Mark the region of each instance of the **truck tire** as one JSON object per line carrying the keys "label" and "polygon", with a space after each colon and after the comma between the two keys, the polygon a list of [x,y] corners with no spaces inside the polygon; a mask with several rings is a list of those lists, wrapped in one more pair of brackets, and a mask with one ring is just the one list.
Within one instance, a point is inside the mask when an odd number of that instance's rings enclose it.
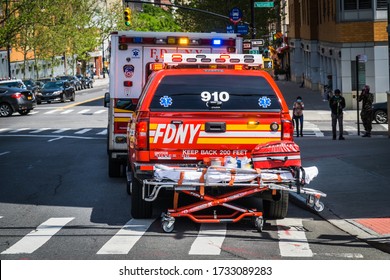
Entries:
{"label": "truck tire", "polygon": [[121,164],[120,162],[113,159],[112,159],[110,155],[109,154],[108,161],[108,167],[109,177],[120,177],[121,173]]}
{"label": "truck tire", "polygon": [[138,219],[144,219],[151,218],[152,214],[152,203],[146,201],[142,199],[142,183],[132,175],[132,184],[131,205],[131,214],[133,218]]}
{"label": "truck tire", "polygon": [[287,191],[281,191],[281,196],[280,200],[276,201],[267,200],[263,200],[263,216],[267,219],[272,219],[270,220],[279,219],[283,219],[287,216],[288,210],[289,196],[289,192]]}

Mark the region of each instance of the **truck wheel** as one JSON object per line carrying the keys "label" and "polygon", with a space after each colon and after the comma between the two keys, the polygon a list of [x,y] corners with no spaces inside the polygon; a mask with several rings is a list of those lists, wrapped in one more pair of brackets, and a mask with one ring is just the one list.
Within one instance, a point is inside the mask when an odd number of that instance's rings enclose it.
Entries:
{"label": "truck wheel", "polygon": [[287,191],[281,191],[281,196],[280,200],[277,201],[263,200],[263,210],[264,218],[267,219],[283,219],[287,216],[288,208],[289,196],[289,192]]}
{"label": "truck wheel", "polygon": [[132,184],[131,205],[131,214],[133,218],[138,219],[144,219],[151,218],[152,214],[152,203],[146,201],[142,199],[142,183],[132,175]]}
{"label": "truck wheel", "polygon": [[108,161],[108,165],[109,177],[120,177],[121,171],[121,163],[113,159],[109,156]]}

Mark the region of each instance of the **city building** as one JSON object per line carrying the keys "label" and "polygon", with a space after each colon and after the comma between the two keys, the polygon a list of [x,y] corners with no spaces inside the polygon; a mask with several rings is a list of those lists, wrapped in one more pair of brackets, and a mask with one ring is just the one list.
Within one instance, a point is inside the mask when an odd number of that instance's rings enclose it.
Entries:
{"label": "city building", "polygon": [[322,91],[324,86],[328,83],[328,75],[332,77],[331,82],[333,90],[339,88],[346,99],[348,109],[356,107],[356,93],[361,90],[361,84],[369,84],[377,102],[386,100],[386,93],[389,89],[389,67],[387,21],[387,0],[289,0],[289,22],[288,29],[291,75],[292,80],[300,83],[304,78],[304,86],[313,89]]}

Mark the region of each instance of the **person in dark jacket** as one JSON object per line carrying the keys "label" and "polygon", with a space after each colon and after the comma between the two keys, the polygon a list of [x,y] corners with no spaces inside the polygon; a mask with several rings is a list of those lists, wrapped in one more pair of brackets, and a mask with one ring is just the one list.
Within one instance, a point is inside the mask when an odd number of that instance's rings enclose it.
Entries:
{"label": "person in dark jacket", "polygon": [[370,91],[370,87],[367,85],[365,85],[358,99],[359,102],[362,101],[362,108],[361,113],[360,113],[363,124],[365,130],[365,134],[361,137],[371,137],[372,124],[373,116],[372,106],[374,98],[373,94]]}
{"label": "person in dark jacket", "polygon": [[293,117],[294,125],[296,129],[297,137],[301,136],[302,138],[303,136],[303,116],[304,104],[301,96],[298,96],[296,100],[293,105]]}
{"label": "person in dark jacket", "polygon": [[341,96],[341,92],[338,88],[334,91],[334,95],[330,98],[329,103],[331,110],[332,126],[333,140],[336,140],[336,127],[338,121],[339,129],[339,140],[346,140],[343,136],[343,110],[345,107],[345,101],[344,97]]}

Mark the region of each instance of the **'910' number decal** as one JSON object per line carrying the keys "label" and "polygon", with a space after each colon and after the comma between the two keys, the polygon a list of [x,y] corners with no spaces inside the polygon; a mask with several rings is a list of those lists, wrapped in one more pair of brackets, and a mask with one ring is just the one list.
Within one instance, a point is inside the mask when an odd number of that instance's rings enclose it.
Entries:
{"label": "'910' number decal", "polygon": [[205,102],[212,101],[220,101],[224,102],[228,101],[230,97],[228,92],[223,91],[219,92],[213,92],[211,93],[207,91],[203,91],[201,94],[201,100]]}

